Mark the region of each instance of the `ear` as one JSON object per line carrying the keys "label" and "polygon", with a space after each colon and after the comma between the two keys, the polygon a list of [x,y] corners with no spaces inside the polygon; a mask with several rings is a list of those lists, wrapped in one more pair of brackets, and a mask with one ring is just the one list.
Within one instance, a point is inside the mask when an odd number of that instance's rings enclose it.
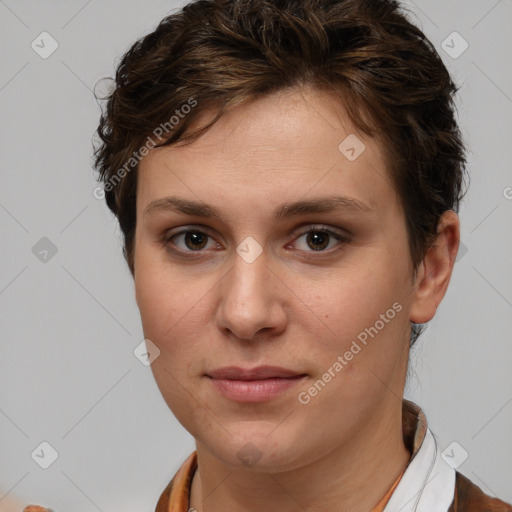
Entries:
{"label": "ear", "polygon": [[454,211],[448,210],[441,217],[438,224],[437,235],[432,247],[428,251],[418,270],[415,282],[415,290],[410,312],[410,320],[416,324],[426,323],[434,317],[436,311],[446,292],[451,276],[459,246],[460,238],[460,224],[458,216]]}

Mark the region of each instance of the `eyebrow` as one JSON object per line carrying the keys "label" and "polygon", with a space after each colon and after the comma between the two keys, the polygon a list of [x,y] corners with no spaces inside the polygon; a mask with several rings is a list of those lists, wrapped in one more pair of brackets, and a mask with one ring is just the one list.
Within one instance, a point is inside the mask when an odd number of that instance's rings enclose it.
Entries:
{"label": "eyebrow", "polygon": [[[328,213],[336,210],[340,210],[357,213],[375,213],[374,209],[368,205],[356,199],[340,196],[330,196],[328,197],[301,201],[290,203],[286,203],[277,208],[274,214],[275,221],[281,221],[285,219],[313,213]],[[144,216],[156,211],[174,211],[193,216],[208,218],[213,218],[225,223],[224,216],[215,208],[204,203],[170,196],[152,201],[144,210]]]}

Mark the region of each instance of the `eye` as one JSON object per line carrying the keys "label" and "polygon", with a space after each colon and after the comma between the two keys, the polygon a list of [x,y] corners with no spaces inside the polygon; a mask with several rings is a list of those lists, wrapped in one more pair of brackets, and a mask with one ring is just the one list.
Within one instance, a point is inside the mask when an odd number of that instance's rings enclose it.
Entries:
{"label": "eye", "polygon": [[325,250],[333,247],[331,245],[340,245],[349,242],[349,237],[345,235],[326,228],[322,226],[313,226],[305,232],[300,235],[296,240],[300,240],[305,237],[303,246],[298,250],[304,250],[308,252],[314,251],[315,252],[329,252]]}
{"label": "eye", "polygon": [[[210,235],[199,229],[192,226],[184,230],[171,234],[165,234],[161,240],[161,244],[167,249],[176,253],[200,253],[207,249],[220,248],[221,246]],[[336,232],[331,229],[321,226],[313,225],[306,231],[301,233],[292,243],[287,245],[287,248],[294,245],[299,245],[298,250],[309,252],[329,252],[333,245],[341,245],[350,241],[349,236],[340,232]],[[302,243],[296,243],[302,239],[304,239]]]}
{"label": "eye", "polygon": [[214,245],[218,246],[220,244],[213,243],[213,239],[206,233],[196,228],[188,228],[177,233],[164,236],[162,243],[168,248],[170,245],[177,246],[180,251],[185,252],[201,252],[203,249],[208,248],[208,241],[210,240]]}

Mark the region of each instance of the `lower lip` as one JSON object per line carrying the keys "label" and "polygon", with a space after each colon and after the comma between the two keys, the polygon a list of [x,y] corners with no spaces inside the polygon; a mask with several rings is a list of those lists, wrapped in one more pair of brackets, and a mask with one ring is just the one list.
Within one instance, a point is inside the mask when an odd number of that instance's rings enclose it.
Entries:
{"label": "lower lip", "polygon": [[240,402],[259,402],[268,400],[282,393],[303,381],[305,375],[287,378],[274,378],[270,379],[246,381],[240,380],[218,379],[209,378],[217,389],[225,398]]}

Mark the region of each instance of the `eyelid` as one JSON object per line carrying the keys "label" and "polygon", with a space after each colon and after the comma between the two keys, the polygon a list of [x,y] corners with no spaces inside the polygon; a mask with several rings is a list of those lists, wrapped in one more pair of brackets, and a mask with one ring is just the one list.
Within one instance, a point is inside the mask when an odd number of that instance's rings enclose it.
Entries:
{"label": "eyelid", "polygon": [[353,236],[347,230],[323,224],[315,223],[305,223],[300,226],[293,232],[293,236],[300,236],[308,233],[312,231],[318,231],[325,232],[339,236],[349,238],[347,237]]}

